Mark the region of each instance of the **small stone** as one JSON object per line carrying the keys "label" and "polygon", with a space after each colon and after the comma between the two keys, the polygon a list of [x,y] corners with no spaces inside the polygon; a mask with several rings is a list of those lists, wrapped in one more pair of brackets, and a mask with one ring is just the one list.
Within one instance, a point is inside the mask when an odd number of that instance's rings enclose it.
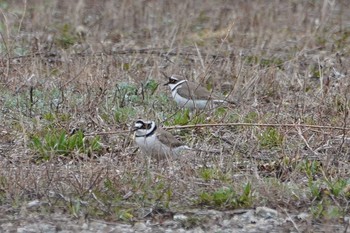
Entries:
{"label": "small stone", "polygon": [[278,214],[279,213],[275,210],[267,207],[257,207],[255,211],[255,214],[260,217],[267,218],[276,218]]}
{"label": "small stone", "polygon": [[135,232],[135,231],[132,227],[131,225],[121,224],[117,224],[119,225],[115,226],[113,231],[109,231],[112,232],[121,232],[125,233],[130,232]]}
{"label": "small stone", "polygon": [[169,229],[164,229],[164,231],[162,232],[167,233],[174,233],[177,232],[175,233],[179,232],[177,230]]}
{"label": "small stone", "polygon": [[17,233],[32,233],[33,232],[34,233],[35,231],[36,230],[29,229],[25,227],[21,227],[17,228]]}
{"label": "small stone", "polygon": [[201,227],[197,227],[193,229],[192,232],[195,233],[204,233],[203,229]]}
{"label": "small stone", "polygon": [[27,205],[27,208],[30,208],[35,207],[40,205],[42,203],[38,200],[32,200],[34,201],[30,201]]}
{"label": "small stone", "polygon": [[222,226],[227,227],[231,224],[231,221],[226,219],[224,221],[223,219]]}
{"label": "small stone", "polygon": [[82,229],[88,230],[87,229],[89,228],[88,224],[84,222],[82,225]]}
{"label": "small stone", "polygon": [[11,230],[14,226],[14,224],[10,222],[6,223],[0,225],[0,229],[4,229],[6,231],[10,231],[10,228]]}
{"label": "small stone", "polygon": [[311,216],[307,213],[301,213],[295,217],[299,220],[305,220],[309,218]]}
{"label": "small stone", "polygon": [[247,211],[247,212],[241,215],[236,215],[234,218],[235,221],[241,224],[251,224],[257,221],[255,215],[254,211],[250,210],[252,211]]}
{"label": "small stone", "polygon": [[176,233],[185,233],[189,231],[184,230],[186,229],[180,228],[176,230]]}
{"label": "small stone", "polygon": [[144,231],[148,228],[147,227],[146,224],[142,222],[136,222],[133,227],[133,229],[136,231],[141,231],[139,232]]}
{"label": "small stone", "polygon": [[177,228],[180,223],[176,221],[170,220],[165,220],[161,225],[166,228],[169,228],[173,229]]}
{"label": "small stone", "polygon": [[40,232],[52,233],[56,232],[56,226],[49,224],[44,224],[43,223],[35,225],[37,226],[37,229],[40,229]]}
{"label": "small stone", "polygon": [[56,232],[56,226],[55,226],[48,224],[40,223],[42,224],[29,224],[23,227],[17,228],[17,233],[25,233],[40,232],[44,232],[51,233]]}
{"label": "small stone", "polygon": [[106,224],[102,222],[90,222],[89,226],[89,230],[96,231],[104,229],[107,227],[107,224]]}
{"label": "small stone", "polygon": [[174,214],[173,220],[178,221],[184,221],[188,219],[189,218],[185,215],[181,214],[176,214],[175,216]]}
{"label": "small stone", "polygon": [[252,215],[249,221],[250,224],[255,224],[259,221],[253,216]]}

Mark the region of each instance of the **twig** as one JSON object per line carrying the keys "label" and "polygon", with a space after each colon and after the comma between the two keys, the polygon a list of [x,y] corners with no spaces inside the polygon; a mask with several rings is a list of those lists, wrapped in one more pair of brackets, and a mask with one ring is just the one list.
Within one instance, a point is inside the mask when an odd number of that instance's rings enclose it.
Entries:
{"label": "twig", "polygon": [[30,100],[29,111],[29,115],[30,119],[32,116],[32,112],[34,104],[34,96],[33,98],[34,93],[33,95],[34,90],[34,86],[30,86],[30,92],[29,90]]}
{"label": "twig", "polygon": [[311,151],[317,156],[319,155],[319,153],[313,149],[312,148],[309,144],[308,142],[302,134],[300,127],[297,127],[298,134],[300,137],[304,142],[307,148]]}
{"label": "twig", "polygon": [[[72,54],[72,56],[77,57],[93,57],[100,56],[111,55],[144,54],[150,54],[159,56],[163,57],[174,56],[186,56],[184,57],[193,56],[198,56],[198,52],[181,52],[176,49],[174,51],[168,52],[166,51],[170,49],[165,47],[163,48],[152,48],[132,49],[128,49],[113,51],[113,53],[109,54],[103,53],[105,52],[87,53],[76,53]],[[37,52],[29,54],[25,55],[15,56],[9,58],[10,60],[27,58],[31,58],[33,57],[49,55],[49,52]],[[228,54],[215,54],[201,53],[202,56],[206,56],[210,57],[214,59],[219,58],[231,58],[235,55],[232,53]]]}
{"label": "twig", "polygon": [[127,134],[131,132],[130,130],[120,130],[122,131],[117,131],[101,132],[93,132],[86,134],[83,135],[85,136],[89,136],[104,135],[120,134]]}
{"label": "twig", "polygon": [[298,233],[300,233],[300,231],[296,223],[295,222],[285,209],[279,206],[278,207],[282,210],[283,210],[288,217],[288,219],[293,225],[295,229]]}
{"label": "twig", "polygon": [[[316,125],[300,124],[283,124],[265,123],[267,124],[259,123],[214,123],[210,124],[204,124],[186,125],[168,126],[162,128],[169,130],[177,129],[198,128],[220,127],[231,126],[229,127],[236,126],[240,126],[255,127],[253,126],[262,127],[274,127],[299,128],[306,128],[325,129],[329,129],[345,131],[350,130],[350,128],[347,128],[335,126]],[[83,134],[86,136],[104,135],[117,134],[125,134],[130,133],[130,130],[122,130],[120,131],[98,132],[94,132],[87,134]]]}
{"label": "twig", "polygon": [[[348,106],[348,97],[346,92],[345,95],[345,102],[344,109],[343,126],[344,129],[342,135],[342,140],[340,145],[338,149],[338,154],[340,154],[344,145],[345,141],[345,136],[346,134],[345,129],[347,126],[347,119],[349,114],[349,110],[347,106]],[[335,157],[333,157],[333,159],[338,159]],[[349,88],[349,84],[347,88],[348,90]]]}
{"label": "twig", "polygon": [[19,33],[22,27],[23,22],[27,9],[27,0],[22,1],[24,2],[24,8],[22,16],[20,20],[20,23],[19,24],[17,33]]}
{"label": "twig", "polygon": [[195,128],[215,127],[230,126],[246,126],[250,127],[254,126],[265,127],[288,127],[286,128],[293,127],[302,127],[309,128],[324,129],[345,130],[350,130],[350,128],[347,128],[335,126],[316,125],[300,124],[296,124],[288,123],[286,124],[268,123],[221,123],[215,123],[211,124],[205,124],[187,125],[175,126],[163,127],[166,129],[174,129]]}
{"label": "twig", "polygon": [[205,67],[203,59],[200,51],[196,43],[195,42],[195,46],[198,56],[199,59],[203,70],[204,68],[205,70]]}
{"label": "twig", "polygon": [[346,224],[345,227],[344,231],[342,232],[346,233],[349,227],[350,221],[349,219],[345,224]]}

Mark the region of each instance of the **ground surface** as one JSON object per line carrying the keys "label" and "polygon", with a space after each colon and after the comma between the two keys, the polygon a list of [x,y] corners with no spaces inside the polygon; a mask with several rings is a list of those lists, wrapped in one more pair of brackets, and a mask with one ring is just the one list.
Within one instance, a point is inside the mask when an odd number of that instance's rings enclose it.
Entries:
{"label": "ground surface", "polygon": [[[126,231],[222,232],[347,232],[349,223],[350,178],[349,127],[349,85],[348,70],[350,58],[350,11],[347,1],[198,1],[106,1],[81,0],[73,4],[69,1],[0,1],[0,94],[0,232],[113,232]],[[180,157],[161,162],[153,161],[147,167],[146,160],[134,144],[130,127],[137,118],[152,119],[188,145],[201,150],[186,152]],[[167,81],[163,74],[179,74],[236,103],[196,112],[178,108],[171,98],[170,91],[162,85]]]}

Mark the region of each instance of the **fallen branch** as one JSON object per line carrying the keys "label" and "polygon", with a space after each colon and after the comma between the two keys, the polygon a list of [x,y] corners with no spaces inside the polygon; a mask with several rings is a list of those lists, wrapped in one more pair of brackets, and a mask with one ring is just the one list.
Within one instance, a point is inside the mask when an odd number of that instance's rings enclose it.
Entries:
{"label": "fallen branch", "polygon": [[165,129],[174,129],[195,128],[212,127],[233,126],[246,126],[253,127],[251,126],[270,127],[294,127],[292,128],[299,127],[310,128],[323,129],[344,130],[350,130],[350,128],[345,127],[331,126],[318,125],[298,124],[291,124],[293,123],[287,124],[267,123],[266,124],[260,123],[215,123],[211,124],[206,124],[186,125],[176,126],[162,127]]}
{"label": "fallen branch", "polygon": [[[162,128],[169,130],[176,129],[196,128],[217,127],[225,127],[230,126],[228,127],[236,126],[240,126],[255,127],[253,126],[262,127],[277,127],[298,128],[306,128],[323,129],[340,130],[345,131],[350,130],[350,128],[346,127],[332,126],[317,125],[299,124],[291,124],[293,123],[288,124],[266,123],[267,124],[259,123],[214,123],[210,124],[203,124],[187,125],[167,126]],[[122,134],[133,133],[129,130],[123,130],[121,131],[97,132],[93,132],[88,134],[85,134],[85,136],[106,135],[115,134]]]}

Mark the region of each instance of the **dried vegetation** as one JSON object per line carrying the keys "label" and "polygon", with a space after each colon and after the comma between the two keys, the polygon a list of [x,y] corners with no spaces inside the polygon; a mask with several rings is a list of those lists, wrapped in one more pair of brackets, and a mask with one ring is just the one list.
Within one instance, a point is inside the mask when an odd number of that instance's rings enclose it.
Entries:
{"label": "dried vegetation", "polygon": [[[265,206],[289,212],[307,212],[316,220],[341,221],[349,214],[350,183],[349,122],[349,83],[347,71],[350,60],[350,9],[345,1],[267,1],[202,1],[111,1],[78,0],[74,5],[71,1],[0,1],[0,92],[0,154],[0,204],[10,212],[17,212],[35,200],[39,200],[38,210],[45,213],[59,211],[77,216],[129,221],[145,218],[166,218],[171,213],[191,208],[213,208],[221,210]],[[155,165],[148,169],[134,144],[129,129],[131,122],[140,117],[162,123],[189,145],[204,150],[187,154],[164,167]],[[177,108],[171,99],[169,91],[161,85],[166,81],[160,72],[180,74],[224,94],[239,103],[237,107],[227,107],[193,114]],[[211,124],[211,126],[173,129],[169,126]],[[231,123],[247,123],[232,127]],[[210,153],[205,151],[215,150],[220,153]]]}

